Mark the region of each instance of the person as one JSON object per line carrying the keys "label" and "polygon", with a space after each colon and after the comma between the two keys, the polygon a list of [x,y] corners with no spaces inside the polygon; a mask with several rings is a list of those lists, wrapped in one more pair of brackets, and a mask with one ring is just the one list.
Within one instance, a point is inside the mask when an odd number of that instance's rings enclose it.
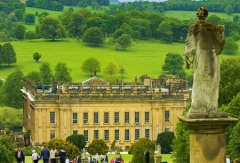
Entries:
{"label": "person", "polygon": [[231,163],[229,156],[230,155],[226,155],[226,163]]}
{"label": "person", "polygon": [[103,163],[104,161],[104,155],[101,154],[100,157],[100,163]]}
{"label": "person", "polygon": [[68,157],[66,157],[65,163],[70,163],[70,161]]}
{"label": "person", "polygon": [[[219,83],[220,77],[220,67],[219,56],[223,49],[225,41],[224,34],[224,26],[216,26],[211,23],[204,22],[208,15],[208,10],[202,6],[198,10],[197,15],[199,19],[196,23],[189,28],[184,51],[185,60],[186,68],[192,67],[194,72],[193,77],[192,99],[191,103],[191,107],[188,112],[187,117],[192,118],[196,118],[199,116],[213,116],[216,114],[218,105]],[[189,58],[193,56],[193,60],[191,62]]]}
{"label": "person", "polygon": [[40,161],[40,156],[37,154],[35,150],[32,150],[32,157],[33,163],[38,163],[39,159]]}
{"label": "person", "polygon": [[124,163],[124,161],[121,154],[120,153],[119,157],[118,157],[116,162],[119,163]]}
{"label": "person", "polygon": [[88,157],[88,163],[91,163],[92,162],[92,158],[90,154]]}
{"label": "person", "polygon": [[104,163],[108,163],[108,156],[109,155],[105,154],[104,161]]}
{"label": "person", "polygon": [[50,153],[46,145],[44,145],[44,147],[41,151],[41,158],[43,159],[43,163],[49,163]]}
{"label": "person", "polygon": [[60,161],[60,163],[65,163],[66,157],[67,156],[65,151],[62,149],[61,149],[59,153]]}
{"label": "person", "polygon": [[115,161],[114,157],[112,157],[110,163],[115,163]]}
{"label": "person", "polygon": [[56,156],[58,155],[58,151],[56,150],[54,146],[53,146],[51,150],[50,151],[50,159],[51,163],[56,163]]}
{"label": "person", "polygon": [[[77,163],[81,163],[81,158],[78,154],[76,158],[75,157],[75,162]],[[89,160],[89,159],[88,158],[88,160]]]}
{"label": "person", "polygon": [[17,163],[24,163],[25,161],[25,156],[22,150],[21,151],[21,147],[18,147],[17,151],[15,152],[15,156]]}
{"label": "person", "polygon": [[150,163],[150,153],[147,149],[144,153],[145,157],[145,163]]}
{"label": "person", "polygon": [[233,163],[238,163],[238,158],[237,158],[233,160]]}

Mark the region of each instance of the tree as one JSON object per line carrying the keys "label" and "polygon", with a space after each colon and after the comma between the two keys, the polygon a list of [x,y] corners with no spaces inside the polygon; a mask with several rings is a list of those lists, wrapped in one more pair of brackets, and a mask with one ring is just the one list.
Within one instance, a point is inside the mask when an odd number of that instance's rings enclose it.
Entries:
{"label": "tree", "polygon": [[158,34],[158,35],[161,41],[168,44],[173,42],[173,34],[172,27],[169,21],[168,20],[164,20],[164,21],[160,23],[158,29],[157,28]]}
{"label": "tree", "polygon": [[71,82],[72,80],[71,75],[70,77],[69,69],[66,64],[67,63],[60,62],[59,61],[55,67],[55,73],[54,75],[55,81],[62,82]]}
{"label": "tree", "polygon": [[28,73],[26,77],[27,79],[32,80],[30,81],[37,83],[35,82],[40,82],[41,81],[41,77],[39,72],[35,71],[31,71],[33,72]]}
{"label": "tree", "polygon": [[176,75],[182,72],[183,70],[183,64],[184,66],[183,58],[182,56],[178,54],[168,53],[166,56],[164,65],[162,67],[163,71],[165,71],[169,74]]}
{"label": "tree", "polygon": [[132,161],[130,162],[135,163],[143,163],[145,162],[144,155],[143,155],[146,150],[148,150],[150,153],[150,163],[154,163],[154,158],[155,144],[147,138],[139,138],[139,140],[133,144],[133,154]]}
{"label": "tree", "polygon": [[234,11],[233,7],[231,6],[233,5],[227,5],[224,10],[225,10],[225,11],[228,15],[232,15]]}
{"label": "tree", "polygon": [[66,150],[67,155],[70,160],[74,159],[77,155],[80,155],[80,151],[79,151],[78,147],[77,147],[73,144],[71,142],[65,141],[61,139],[58,138],[54,138],[49,141],[47,143],[48,148],[50,149],[54,147],[59,151],[63,149],[65,152]]}
{"label": "tree", "polygon": [[41,54],[37,52],[36,51],[33,55],[33,58],[37,63],[38,61],[41,57]]}
{"label": "tree", "polygon": [[82,135],[70,135],[72,136],[68,136],[66,139],[66,141],[70,142],[76,146],[76,148],[77,146],[79,150],[81,150],[85,147],[86,143],[85,139],[84,141],[84,136]]}
{"label": "tree", "polygon": [[123,49],[125,50],[126,48],[131,46],[131,37],[127,34],[123,34],[119,37],[118,38],[116,41],[116,43],[120,44]]}
{"label": "tree", "polygon": [[95,58],[91,57],[89,58],[83,62],[82,67],[81,66],[82,71],[87,72],[85,73],[90,73],[91,76],[95,75],[94,76],[98,73],[96,72],[100,72],[101,70],[100,62]]}
{"label": "tree", "polygon": [[126,70],[124,66],[125,65],[120,64],[119,67],[119,74],[120,72],[122,79],[123,77],[123,75],[126,74]]}
{"label": "tree", "polygon": [[109,61],[106,66],[104,70],[105,73],[111,77],[117,73],[118,71],[118,67],[116,63],[112,61]]}
{"label": "tree", "polygon": [[0,121],[4,126],[5,127],[11,129],[18,127],[22,127],[23,123],[23,118],[22,120],[23,115],[23,111],[22,109],[18,109],[18,110],[14,108],[3,106],[5,107],[0,107],[1,112],[0,113]]}
{"label": "tree", "polygon": [[161,146],[161,150],[163,154],[168,154],[172,152],[172,142],[174,138],[174,133],[172,132],[161,132],[163,133],[159,133],[157,137],[156,144],[159,144]]}
{"label": "tree", "polygon": [[84,32],[83,37],[83,42],[94,45],[98,45],[103,43],[104,37],[104,36],[101,30],[97,27],[92,27],[88,29]]}
{"label": "tree", "polygon": [[25,13],[25,9],[17,9],[13,12],[15,12],[15,16],[17,17],[18,21],[22,21],[24,13]]}
{"label": "tree", "polygon": [[14,158],[15,159],[13,154],[14,152],[14,144],[12,140],[12,137],[10,136],[0,136],[0,147],[1,151],[0,149],[1,162],[7,162],[5,163],[10,162],[8,163],[13,162],[14,162]]}
{"label": "tree", "polygon": [[51,71],[50,64],[47,62],[43,63],[42,63],[39,69],[40,71],[40,75],[43,82],[51,82],[53,78],[52,69]]}
{"label": "tree", "polygon": [[35,22],[35,15],[33,14],[27,14],[25,19],[25,23],[28,24],[34,24]]}
{"label": "tree", "polygon": [[19,40],[23,40],[24,38],[25,33],[25,29],[24,25],[20,24],[17,24],[15,28],[15,38],[17,38]]}
{"label": "tree", "polygon": [[111,151],[114,151],[116,142],[115,138],[113,141],[114,142],[112,142],[110,147]]}
{"label": "tree", "polygon": [[227,105],[233,98],[235,96],[240,92],[240,78],[239,80],[240,73],[239,68],[240,70],[240,60],[236,58],[231,58],[222,60],[220,68],[220,75],[221,79],[219,85],[219,98],[218,100],[219,106],[223,105]]}
{"label": "tree", "polygon": [[77,37],[79,39],[82,35],[82,30],[84,22],[84,18],[82,14],[80,14],[82,13],[78,11],[78,12],[73,13],[71,16],[71,17],[68,28],[69,28],[69,35],[72,37]]}
{"label": "tree", "polygon": [[22,89],[23,85],[23,74],[21,70],[19,69],[17,69],[7,77],[6,81],[2,87],[1,86],[0,93],[0,101],[3,105],[15,108],[23,108],[22,95],[20,89]]}
{"label": "tree", "polygon": [[11,64],[16,63],[17,59],[16,58],[16,54],[12,45],[10,44],[12,43],[5,43],[4,45],[3,43],[2,52],[2,63],[8,64],[8,66]]}
{"label": "tree", "polygon": [[90,153],[92,155],[98,153],[100,153],[104,155],[108,152],[108,147],[106,143],[105,144],[104,140],[100,139],[95,139],[89,144],[88,149],[88,153]]}
{"label": "tree", "polygon": [[59,19],[56,18],[51,16],[46,16],[41,18],[39,28],[39,32],[40,36],[47,39],[51,39],[53,41],[57,38],[65,38],[66,36],[65,30],[62,25]]}
{"label": "tree", "polygon": [[29,39],[31,41],[33,39],[37,39],[37,37],[38,37],[36,32],[32,31],[27,31],[25,34],[25,39]]}
{"label": "tree", "polygon": [[207,17],[206,22],[210,22],[214,24],[214,25],[218,25],[222,24],[222,21],[220,17],[216,15],[211,15]]}
{"label": "tree", "polygon": [[227,39],[226,37],[225,43],[224,50],[223,48],[223,53],[229,55],[236,55],[238,50],[238,46],[237,41],[236,43],[232,37],[228,37]]}

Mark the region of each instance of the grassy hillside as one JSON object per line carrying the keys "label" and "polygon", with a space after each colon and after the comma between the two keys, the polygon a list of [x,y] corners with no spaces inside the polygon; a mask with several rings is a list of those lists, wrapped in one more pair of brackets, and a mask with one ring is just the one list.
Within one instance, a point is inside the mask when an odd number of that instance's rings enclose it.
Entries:
{"label": "grassy hillside", "polygon": [[[81,65],[87,58],[91,57],[95,57],[100,61],[102,69],[103,70],[107,62],[111,60],[116,62],[117,64],[121,64],[125,67],[127,72],[125,80],[129,81],[133,81],[135,76],[139,77],[140,75],[147,74],[153,77],[158,77],[161,73],[161,67],[163,64],[165,59],[165,55],[170,52],[182,54],[184,45],[180,43],[166,44],[162,44],[158,41],[142,41],[134,42],[131,48],[127,49],[127,51],[118,51],[114,50],[113,46],[108,43],[104,45],[97,47],[92,47],[80,42],[79,43],[75,40],[68,39],[68,40],[52,42],[47,41],[43,40],[25,41],[17,41],[12,43],[17,54],[17,64],[11,65],[10,67],[3,65],[0,68],[0,78],[6,78],[8,74],[14,71],[16,67],[21,68],[25,75],[32,71],[38,71],[40,66],[42,62],[50,62],[53,71],[57,62],[65,62],[70,70],[72,68],[71,75],[75,81],[81,81],[86,79],[90,77],[89,75],[81,71]],[[32,56],[34,52],[38,52],[43,55],[39,62],[35,62]],[[107,77],[102,73],[96,74],[103,78]]]}

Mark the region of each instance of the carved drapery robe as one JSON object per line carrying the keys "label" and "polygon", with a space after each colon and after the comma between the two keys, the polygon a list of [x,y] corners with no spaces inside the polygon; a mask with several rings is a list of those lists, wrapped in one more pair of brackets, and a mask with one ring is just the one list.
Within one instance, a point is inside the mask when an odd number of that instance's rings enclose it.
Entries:
{"label": "carved drapery robe", "polygon": [[223,49],[225,41],[224,36],[224,26],[216,26],[210,23],[207,23],[203,21],[199,21],[193,25],[189,28],[188,35],[186,40],[185,49],[184,56],[185,54],[185,60],[188,60],[192,55],[193,59],[192,63],[193,73],[193,79],[192,98],[191,107],[188,114],[197,113],[213,113],[217,111],[218,104],[219,90],[220,72],[220,68],[219,55]]}

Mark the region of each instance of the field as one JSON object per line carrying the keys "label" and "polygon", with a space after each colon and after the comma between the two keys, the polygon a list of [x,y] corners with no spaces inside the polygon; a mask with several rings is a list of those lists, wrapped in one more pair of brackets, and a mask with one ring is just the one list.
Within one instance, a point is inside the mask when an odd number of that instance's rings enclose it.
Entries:
{"label": "field", "polygon": [[[162,156],[162,161],[167,161],[168,163],[172,163],[171,156],[170,154],[164,154],[160,155]],[[124,154],[122,156],[124,160],[125,163],[129,163],[131,161],[132,157],[132,155]],[[110,154],[108,155],[109,161],[110,163],[111,158],[114,157],[114,158],[118,157],[118,155]],[[31,158],[31,156],[27,156],[26,159],[25,163],[32,163]],[[38,161],[41,162],[43,161]]]}
{"label": "field", "polygon": [[[90,78],[90,75],[82,72],[81,67],[82,63],[89,57],[95,57],[100,61],[102,70],[103,70],[106,64],[111,60],[115,62],[119,65],[120,64],[124,65],[127,72],[125,79],[127,81],[133,81],[135,76],[139,77],[144,74],[147,74],[153,77],[157,78],[162,72],[161,67],[164,63],[165,55],[170,52],[182,54],[184,45],[181,43],[166,44],[162,44],[158,41],[138,41],[133,43],[132,47],[124,51],[116,51],[113,46],[109,42],[103,45],[98,47],[92,47],[76,41],[77,40],[68,39],[67,40],[59,41],[52,42],[43,40],[25,41],[21,41],[11,42],[14,47],[15,51],[17,55],[17,63],[9,66],[3,65],[0,68],[1,73],[0,76],[1,79],[5,79],[9,74],[15,70],[15,68],[19,68],[23,71],[25,75],[32,71],[39,71],[39,66],[44,62],[49,62],[53,71],[55,66],[59,62],[63,62],[67,63],[68,68],[71,69],[71,75],[75,82],[79,82],[84,80]],[[43,55],[42,56],[38,63],[33,59],[33,53],[38,52]],[[96,75],[101,78],[107,77],[101,72]]]}

